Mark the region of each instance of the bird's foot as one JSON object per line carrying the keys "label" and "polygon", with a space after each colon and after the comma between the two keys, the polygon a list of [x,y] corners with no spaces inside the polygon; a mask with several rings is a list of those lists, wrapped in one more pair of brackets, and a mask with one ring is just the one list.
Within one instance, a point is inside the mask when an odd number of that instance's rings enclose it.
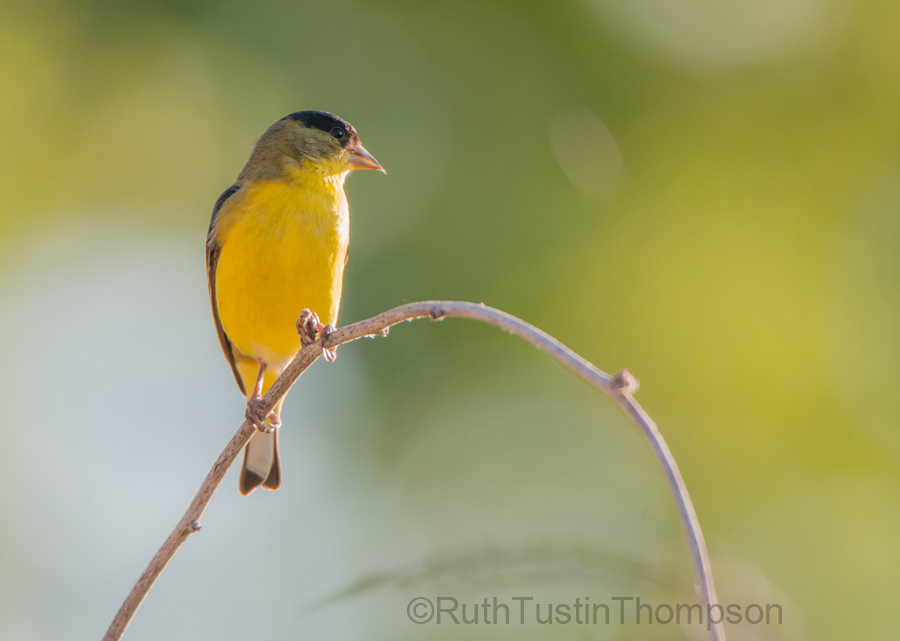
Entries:
{"label": "bird's foot", "polygon": [[332,347],[330,348],[325,346],[327,343],[331,334],[333,333],[335,328],[329,324],[320,330],[323,345],[322,350],[323,355],[328,363],[333,363],[336,359],[336,354],[337,346]]}
{"label": "bird's foot", "polygon": [[253,396],[248,401],[245,412],[245,416],[254,426],[260,433],[271,433],[281,427],[281,421],[278,415],[274,411],[270,411],[265,418],[262,417],[261,404],[262,398],[257,396]]}
{"label": "bird's foot", "polygon": [[300,335],[302,345],[305,346],[309,345],[321,338],[323,343],[322,354],[328,362],[334,362],[336,358],[336,347],[327,347],[328,338],[334,331],[334,327],[330,324],[326,326],[321,323],[316,313],[308,309],[304,309],[297,321],[297,328]]}
{"label": "bird's foot", "polygon": [[316,313],[308,309],[304,309],[297,321],[297,329],[300,336],[302,345],[306,346],[311,344],[317,340],[319,334],[324,328],[319,319]]}

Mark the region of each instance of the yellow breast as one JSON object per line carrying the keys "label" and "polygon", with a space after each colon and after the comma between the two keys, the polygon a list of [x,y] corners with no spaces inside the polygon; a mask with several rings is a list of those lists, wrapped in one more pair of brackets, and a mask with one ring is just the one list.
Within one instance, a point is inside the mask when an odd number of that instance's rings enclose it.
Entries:
{"label": "yellow breast", "polygon": [[247,186],[234,206],[225,211],[216,225],[215,234],[221,249],[216,271],[216,298],[220,320],[227,336],[240,352],[254,359],[263,359],[273,370],[280,371],[301,347],[295,321],[305,307],[317,313],[323,324],[336,324],[341,296],[343,270],[349,238],[349,215],[343,189],[343,175],[300,182],[267,182]]}

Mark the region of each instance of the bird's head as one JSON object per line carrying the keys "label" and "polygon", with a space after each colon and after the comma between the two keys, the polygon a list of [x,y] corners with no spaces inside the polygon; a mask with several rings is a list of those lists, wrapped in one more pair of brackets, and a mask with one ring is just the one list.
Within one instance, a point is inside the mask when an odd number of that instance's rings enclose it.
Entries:
{"label": "bird's head", "polygon": [[382,166],[362,145],[355,129],[347,121],[327,112],[309,110],[292,113],[271,126],[256,145],[253,156],[258,160],[247,164],[274,169],[279,166],[284,169],[284,165],[293,166],[303,170],[311,170],[319,174],[330,175],[342,174],[355,169],[375,169],[384,172]]}

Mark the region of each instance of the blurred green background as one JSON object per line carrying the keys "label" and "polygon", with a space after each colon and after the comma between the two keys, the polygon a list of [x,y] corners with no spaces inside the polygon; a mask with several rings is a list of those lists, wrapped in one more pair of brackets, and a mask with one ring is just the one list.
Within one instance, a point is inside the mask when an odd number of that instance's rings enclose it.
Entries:
{"label": "blurred green background", "polygon": [[[341,321],[354,322],[404,302],[433,298],[481,301],[532,321],[610,373],[628,366],[643,383],[638,397],[659,424],[681,467],[707,537],[723,602],[783,604],[784,626],[729,626],[729,639],[895,639],[894,611],[900,587],[900,279],[900,4],[890,0],[574,0],[555,2],[288,2],[2,0],[0,7],[0,384],[4,462],[0,469],[0,638],[20,640],[99,639],[140,571],[180,516],[209,467],[242,418],[242,401],[215,338],[206,292],[203,249],[211,206],[240,170],[255,139],[276,119],[298,109],[327,109],[348,119],[389,173],[351,176],[352,236]],[[233,471],[206,513],[203,533],[190,539],[154,588],[125,637],[129,639],[704,638],[697,626],[521,627],[412,625],[405,604],[414,596],[452,595],[469,602],[527,594],[543,602],[630,594],[658,602],[690,599],[690,570],[675,511],[645,446],[608,401],[534,349],[491,328],[449,320],[396,327],[389,338],[344,346],[335,365],[318,362],[293,391],[285,410],[283,491],[240,498]]]}

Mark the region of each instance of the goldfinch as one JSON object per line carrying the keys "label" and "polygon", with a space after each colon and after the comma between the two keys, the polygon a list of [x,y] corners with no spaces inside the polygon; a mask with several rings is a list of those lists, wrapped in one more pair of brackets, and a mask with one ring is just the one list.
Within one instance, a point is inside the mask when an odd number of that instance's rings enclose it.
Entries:
{"label": "goldfinch", "polygon": [[356,130],[343,119],[322,111],[301,111],[289,115],[272,125],[255,144],[249,159],[234,184],[221,194],[214,206],[206,246],[209,294],[219,342],[240,389],[248,398],[247,416],[257,428],[245,450],[239,483],[240,492],[246,496],[260,486],[274,490],[281,486],[278,428],[283,400],[265,417],[259,416],[258,402],[302,346],[296,323],[304,308],[317,314],[317,329],[336,324],[341,298],[343,271],[348,258],[349,214],[343,183],[353,169],[384,169],[360,143]]}

